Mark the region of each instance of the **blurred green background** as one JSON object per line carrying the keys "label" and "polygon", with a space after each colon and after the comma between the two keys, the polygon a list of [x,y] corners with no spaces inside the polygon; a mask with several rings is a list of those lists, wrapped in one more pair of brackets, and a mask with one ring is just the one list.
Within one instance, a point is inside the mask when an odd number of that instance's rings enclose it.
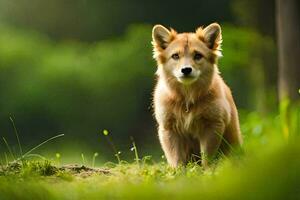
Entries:
{"label": "blurred green background", "polygon": [[[130,0],[126,1],[116,0],[107,1],[101,0],[0,0],[0,136],[6,138],[16,152],[17,146],[9,116],[14,119],[24,148],[29,148],[43,140],[63,132],[64,137],[44,147],[41,151],[45,151],[54,156],[56,152],[67,153],[68,149],[78,153],[83,152],[99,152],[104,159],[114,156],[102,135],[102,130],[107,129],[118,148],[123,152],[129,151],[131,144],[130,136],[133,136],[142,155],[153,153],[162,154],[157,137],[155,121],[152,116],[151,97],[155,79],[156,64],[152,58],[151,35],[152,26],[158,23],[182,31],[194,31],[197,27],[214,22],[221,23],[223,31],[223,57],[220,61],[219,66],[222,75],[231,88],[240,112],[241,120],[249,118],[249,113],[262,116],[277,112],[277,52],[275,42],[275,8],[273,0],[212,0],[208,1],[200,0],[185,3],[168,0],[162,1],[157,0],[147,1]],[[5,146],[1,142],[0,150],[4,152]]]}

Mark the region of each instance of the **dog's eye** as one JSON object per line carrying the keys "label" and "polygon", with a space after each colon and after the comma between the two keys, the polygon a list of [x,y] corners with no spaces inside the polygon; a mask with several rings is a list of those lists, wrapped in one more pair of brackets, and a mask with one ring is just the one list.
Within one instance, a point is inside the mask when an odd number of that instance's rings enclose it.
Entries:
{"label": "dog's eye", "polygon": [[203,57],[202,54],[198,53],[195,53],[194,56],[194,60],[198,61]]}
{"label": "dog's eye", "polygon": [[176,53],[171,56],[174,60],[178,60],[179,59],[179,55],[180,54]]}

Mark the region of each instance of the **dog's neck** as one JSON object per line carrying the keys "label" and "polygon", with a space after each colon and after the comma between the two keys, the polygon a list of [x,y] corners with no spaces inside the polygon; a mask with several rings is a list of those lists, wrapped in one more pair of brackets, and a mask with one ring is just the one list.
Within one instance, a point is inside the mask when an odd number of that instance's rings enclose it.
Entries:
{"label": "dog's neck", "polygon": [[214,76],[218,75],[213,73],[211,76],[202,77],[194,83],[190,85],[181,85],[173,87],[174,92],[175,92],[178,99],[178,101],[184,102],[186,109],[187,113],[193,105],[199,101],[203,100],[205,99],[207,95],[209,95],[211,91],[210,91],[213,86],[214,82]]}

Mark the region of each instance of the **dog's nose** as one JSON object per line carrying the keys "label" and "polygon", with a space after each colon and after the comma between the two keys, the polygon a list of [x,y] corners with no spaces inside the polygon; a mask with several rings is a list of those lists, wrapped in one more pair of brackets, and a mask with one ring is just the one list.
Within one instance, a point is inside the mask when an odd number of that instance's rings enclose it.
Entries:
{"label": "dog's nose", "polygon": [[182,68],[181,71],[185,76],[190,74],[192,72],[192,68],[190,67],[184,67],[186,68]]}

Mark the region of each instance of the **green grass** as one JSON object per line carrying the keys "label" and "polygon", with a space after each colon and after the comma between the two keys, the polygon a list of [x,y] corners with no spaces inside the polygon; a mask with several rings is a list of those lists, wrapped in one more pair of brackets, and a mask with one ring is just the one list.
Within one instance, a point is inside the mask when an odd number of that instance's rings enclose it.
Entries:
{"label": "green grass", "polygon": [[263,118],[254,113],[243,117],[242,129],[245,137],[244,153],[221,159],[218,163],[209,170],[204,170],[197,164],[191,163],[186,167],[174,169],[169,167],[164,159],[154,160],[148,157],[140,159],[137,151],[138,147],[133,143],[134,158],[132,162],[121,161],[117,163],[107,163],[93,168],[95,161],[84,166],[76,165],[60,166],[58,161],[38,160],[23,159],[0,167],[0,199],[129,199],[202,199],[206,200],[213,199],[243,200],[248,199],[279,199],[300,199],[300,140],[299,135],[295,134],[287,141],[281,131],[280,116]]}
{"label": "green grass", "polygon": [[101,171],[88,173],[85,169],[74,171],[66,171],[52,165],[48,161],[38,162],[29,162],[22,166],[12,167],[2,174],[0,178],[0,199],[155,199],[185,199],[189,197],[197,200],[199,196],[202,199],[300,199],[300,193],[299,185],[300,175],[300,156],[299,158],[300,146],[296,143],[286,145],[281,145],[275,148],[266,147],[261,154],[250,156],[241,160],[228,159],[221,162],[216,169],[209,171],[203,171],[199,165],[191,164],[185,168],[180,168],[175,170],[170,168],[163,162],[152,164],[121,163],[111,167],[106,167],[105,173]]}

